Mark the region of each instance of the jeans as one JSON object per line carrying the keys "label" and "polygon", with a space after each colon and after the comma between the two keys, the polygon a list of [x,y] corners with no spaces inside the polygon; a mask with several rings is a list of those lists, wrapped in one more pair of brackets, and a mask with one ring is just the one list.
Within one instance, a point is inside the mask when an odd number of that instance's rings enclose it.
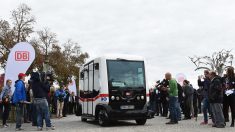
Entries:
{"label": "jeans", "polygon": [[24,107],[24,122],[31,121],[32,121],[31,112],[32,112],[31,109],[31,104],[25,104]]}
{"label": "jeans", "polygon": [[181,109],[180,104],[181,103],[177,102],[177,110],[176,108],[177,115],[177,119],[180,120],[181,120]]}
{"label": "jeans", "polygon": [[171,122],[179,123],[178,122],[178,115],[177,111],[178,107],[178,97],[171,96],[169,99],[169,104],[170,114]]}
{"label": "jeans", "polygon": [[204,98],[202,102],[203,104],[203,110],[204,122],[208,122],[208,112],[210,111],[210,107],[208,98]]}
{"label": "jeans", "polygon": [[35,103],[33,103],[32,105],[31,103],[32,109],[32,116],[31,114],[32,120],[32,124],[33,126],[37,126],[37,111]]}
{"label": "jeans", "polygon": [[51,127],[51,123],[49,110],[48,103],[46,99],[47,98],[36,98],[35,97],[34,102],[36,106],[37,116],[37,126],[39,127],[43,127],[43,118],[44,118],[46,123],[46,127]]}
{"label": "jeans", "polygon": [[23,115],[23,104],[21,103],[17,103],[16,106],[16,128],[21,128]]}
{"label": "jeans", "polygon": [[4,110],[2,114],[3,125],[5,125],[8,118],[9,117],[10,107],[11,106],[10,103],[3,103],[3,106]]}

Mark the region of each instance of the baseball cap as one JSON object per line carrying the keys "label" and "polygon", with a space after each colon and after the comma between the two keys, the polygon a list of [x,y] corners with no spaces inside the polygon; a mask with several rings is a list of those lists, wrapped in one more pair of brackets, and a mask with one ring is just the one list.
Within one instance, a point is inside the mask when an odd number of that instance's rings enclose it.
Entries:
{"label": "baseball cap", "polygon": [[18,76],[20,78],[27,76],[27,75],[23,73],[19,73]]}

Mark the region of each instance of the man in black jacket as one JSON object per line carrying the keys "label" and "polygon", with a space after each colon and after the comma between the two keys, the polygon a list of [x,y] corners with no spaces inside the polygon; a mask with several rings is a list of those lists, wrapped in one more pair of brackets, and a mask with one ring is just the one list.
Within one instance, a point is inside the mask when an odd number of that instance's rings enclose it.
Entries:
{"label": "man in black jacket", "polygon": [[45,81],[41,80],[40,74],[37,72],[31,74],[31,87],[33,92],[34,102],[35,107],[36,105],[37,121],[37,126],[39,131],[41,131],[43,126],[43,119],[45,119],[46,125],[46,129],[49,130],[49,129],[53,130],[56,128],[51,124],[49,108],[47,100],[48,93],[50,92],[50,85],[48,81]]}
{"label": "man in black jacket", "polygon": [[211,82],[209,89],[209,93],[208,96],[211,107],[212,113],[212,119],[214,124],[213,127],[220,128],[224,128],[225,126],[225,121],[223,113],[223,104],[222,106],[223,100],[223,95],[222,82],[220,77],[215,74],[217,73],[213,72],[210,72],[210,76]]}

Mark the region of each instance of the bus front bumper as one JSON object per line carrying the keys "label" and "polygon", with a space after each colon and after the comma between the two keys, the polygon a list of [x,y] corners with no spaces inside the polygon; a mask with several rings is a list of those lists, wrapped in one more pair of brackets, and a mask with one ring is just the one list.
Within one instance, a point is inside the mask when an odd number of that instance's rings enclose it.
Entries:
{"label": "bus front bumper", "polygon": [[129,120],[144,119],[150,119],[151,117],[149,112],[147,108],[147,106],[146,106],[141,110],[118,110],[112,109],[110,106],[107,111],[108,113],[109,118],[112,120]]}

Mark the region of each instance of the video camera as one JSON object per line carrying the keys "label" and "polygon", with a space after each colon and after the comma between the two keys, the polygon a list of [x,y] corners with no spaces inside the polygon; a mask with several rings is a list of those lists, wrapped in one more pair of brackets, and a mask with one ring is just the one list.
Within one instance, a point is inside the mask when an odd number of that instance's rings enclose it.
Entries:
{"label": "video camera", "polygon": [[167,87],[169,85],[169,81],[165,79],[164,78],[161,82],[160,80],[156,82],[157,84],[156,88],[157,86],[157,88],[162,87]]}
{"label": "video camera", "polygon": [[29,81],[29,85],[32,81],[39,81],[43,83],[45,83],[49,82],[50,84],[53,83],[54,79],[53,73],[51,72],[32,72],[31,75],[31,77]]}

